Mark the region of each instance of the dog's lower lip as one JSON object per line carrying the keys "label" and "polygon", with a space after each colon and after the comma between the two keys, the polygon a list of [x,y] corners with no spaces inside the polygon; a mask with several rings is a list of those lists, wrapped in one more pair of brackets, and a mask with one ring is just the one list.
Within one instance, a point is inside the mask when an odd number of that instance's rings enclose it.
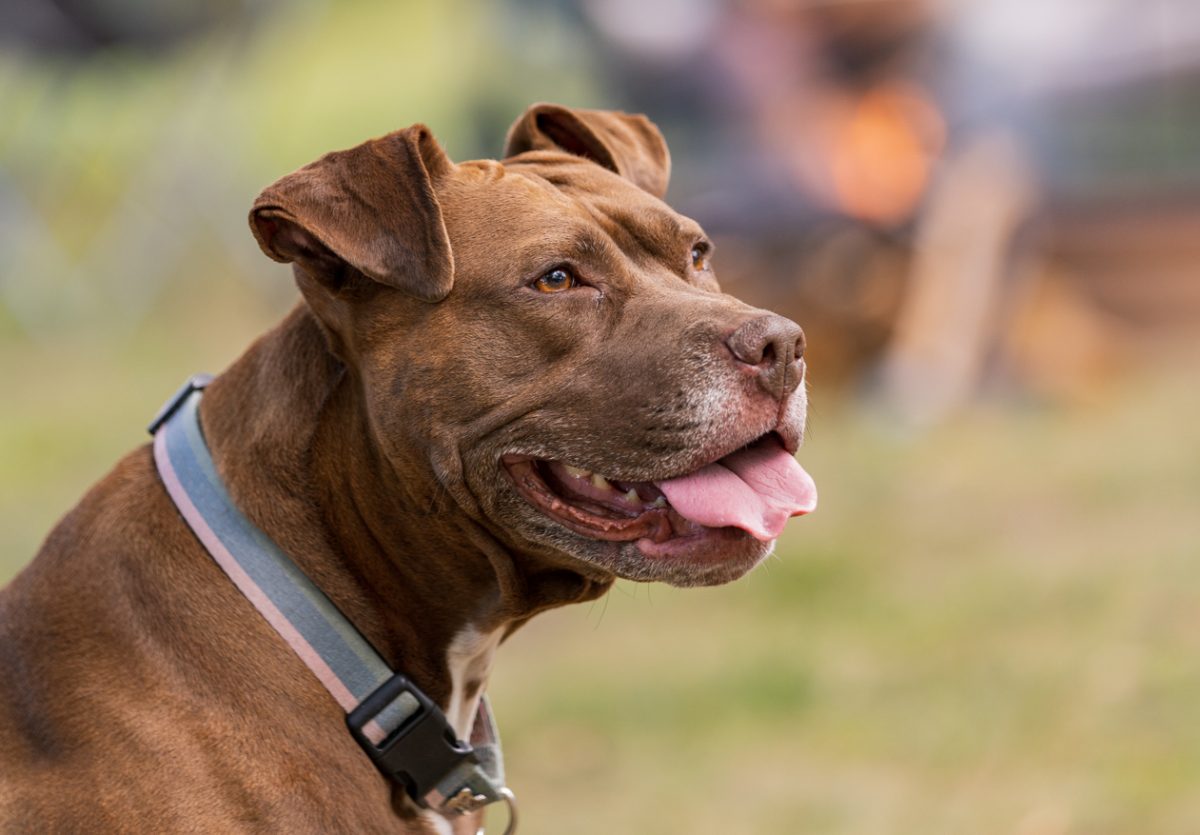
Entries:
{"label": "dog's lower lip", "polygon": [[[647,482],[612,484],[604,480],[608,486],[589,489],[585,479],[580,478],[576,484],[570,484],[571,477],[564,465],[523,455],[509,454],[502,457],[502,462],[518,493],[541,512],[574,531],[590,538],[612,541],[629,541],[648,539],[661,542],[675,535],[677,528],[691,525],[671,509],[657,489]],[[635,492],[637,499],[626,497],[627,490]]]}
{"label": "dog's lower lip", "polygon": [[706,572],[720,565],[722,572],[734,571],[733,575],[721,574],[727,579],[739,575],[761,559],[763,545],[746,532],[736,527],[711,528],[702,526],[683,517],[668,504],[648,510],[638,516],[622,518],[599,515],[600,508],[568,504],[553,492],[538,470],[539,459],[522,455],[505,455],[502,460],[503,467],[524,499],[548,517],[578,534],[594,540],[633,544],[643,560],[660,565],[687,566],[689,572]]}

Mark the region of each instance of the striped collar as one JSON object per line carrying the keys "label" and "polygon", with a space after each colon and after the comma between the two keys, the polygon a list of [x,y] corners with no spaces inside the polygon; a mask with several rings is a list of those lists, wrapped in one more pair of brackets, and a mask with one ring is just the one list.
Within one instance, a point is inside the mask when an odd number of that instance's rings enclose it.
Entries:
{"label": "striped collar", "polygon": [[148,429],[154,437],[154,457],[160,477],[186,523],[227,576],[307,666],[346,713],[349,730],[371,760],[387,776],[401,784],[416,803],[446,815],[466,814],[503,799],[509,806],[510,820],[506,835],[515,831],[516,809],[512,793],[505,787],[499,739],[486,696],[481,700],[469,741],[459,741],[441,709],[401,674],[392,671],[381,656],[295,563],[259,528],[238,509],[218,475],[199,423],[198,405],[210,375],[195,375],[168,401]]}

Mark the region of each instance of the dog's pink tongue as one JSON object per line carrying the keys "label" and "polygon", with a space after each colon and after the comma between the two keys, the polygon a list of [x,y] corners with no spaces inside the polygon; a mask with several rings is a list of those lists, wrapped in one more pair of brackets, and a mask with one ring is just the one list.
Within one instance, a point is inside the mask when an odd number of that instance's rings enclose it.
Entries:
{"label": "dog's pink tongue", "polygon": [[817,493],[814,481],[776,439],[769,438],[760,443],[730,455],[689,475],[656,483],[677,512],[691,521],[706,527],[739,527],[760,540],[767,541],[778,537],[789,517],[810,513],[817,505]]}

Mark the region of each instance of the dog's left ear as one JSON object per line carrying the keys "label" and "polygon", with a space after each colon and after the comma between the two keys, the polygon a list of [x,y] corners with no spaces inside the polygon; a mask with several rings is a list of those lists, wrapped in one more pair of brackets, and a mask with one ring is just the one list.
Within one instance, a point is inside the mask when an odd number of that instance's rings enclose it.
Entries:
{"label": "dog's left ear", "polygon": [[264,253],[278,262],[295,262],[307,273],[328,286],[340,287],[347,266],[382,284],[397,288],[426,302],[438,302],[449,293],[453,282],[453,256],[433,184],[454,167],[425,125],[415,125],[344,151],[330,153],[269,186],[259,195],[250,213],[250,226]]}
{"label": "dog's left ear", "polygon": [[530,150],[559,150],[588,159],[632,181],[646,191],[661,199],[666,195],[670,172],[670,155],[664,139],[657,127],[643,115],[632,115],[614,111],[574,109],[552,104],[537,104],[532,106],[513,124],[508,133],[505,156],[510,157]]}

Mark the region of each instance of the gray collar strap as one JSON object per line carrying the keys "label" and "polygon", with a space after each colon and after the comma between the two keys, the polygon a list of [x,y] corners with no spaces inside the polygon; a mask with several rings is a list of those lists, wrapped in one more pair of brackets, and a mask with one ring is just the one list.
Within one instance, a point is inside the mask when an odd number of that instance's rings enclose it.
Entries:
{"label": "gray collar strap", "polygon": [[499,739],[486,696],[481,700],[469,741],[459,741],[441,709],[402,675],[393,672],[379,654],[334,605],[263,531],[237,508],[218,475],[201,430],[197,408],[209,375],[194,375],[150,424],[157,470],[169,494],[192,531],[241,592],[311,670],[347,714],[349,730],[383,774],[399,782],[419,805],[450,815],[470,813],[501,799],[510,806],[509,834],[516,830],[515,802],[505,785]]}

